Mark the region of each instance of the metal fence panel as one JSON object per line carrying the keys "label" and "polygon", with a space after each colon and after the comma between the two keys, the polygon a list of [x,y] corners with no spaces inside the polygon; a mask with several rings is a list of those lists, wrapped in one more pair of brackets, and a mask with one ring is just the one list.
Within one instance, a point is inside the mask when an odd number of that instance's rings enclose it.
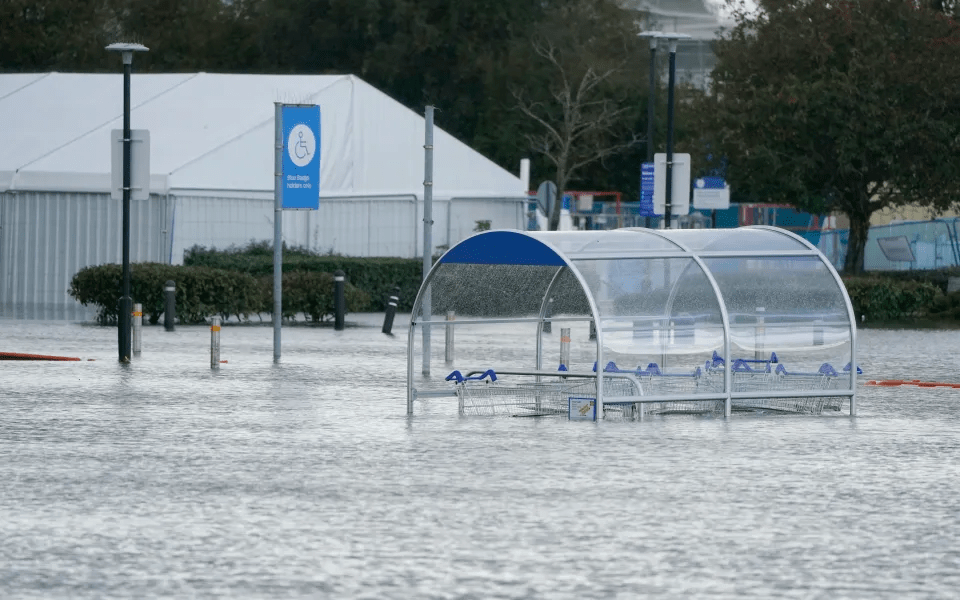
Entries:
{"label": "metal fence panel", "polygon": [[[95,309],[82,306],[67,294],[72,277],[83,267],[112,263],[119,264],[122,260],[122,202],[111,199],[109,194],[38,192],[3,193],[0,211],[0,316],[36,320],[90,320],[97,314]],[[165,204],[162,197],[151,196],[150,200],[131,203],[130,262],[162,261],[165,221]]]}
{"label": "metal fence panel", "polygon": [[[870,227],[864,253],[864,271],[925,270],[929,270],[955,266],[960,266],[960,240],[958,236],[960,217],[925,221],[917,221]],[[839,271],[844,265],[849,237],[849,230],[843,229],[822,232],[818,247]],[[901,237],[914,257],[913,261],[890,260],[883,251],[880,242],[884,240],[893,240]]]}
{"label": "metal fence panel", "polygon": [[[67,294],[72,277],[83,267],[122,262],[122,203],[106,194],[42,192],[10,192],[0,195],[0,316],[21,319],[94,320],[96,309],[81,306]],[[246,198],[205,196],[196,195],[164,196],[152,195],[149,200],[131,203],[130,261],[182,264],[184,251],[196,245],[220,249],[245,246],[252,241],[273,243],[274,199],[255,195]],[[412,196],[323,199],[319,211],[284,211],[284,241],[289,247],[300,246],[316,252],[360,256],[420,257],[422,245],[422,202]],[[435,202],[434,238],[438,253],[474,233],[478,221],[489,221],[492,228],[523,228],[524,199],[459,198]]]}

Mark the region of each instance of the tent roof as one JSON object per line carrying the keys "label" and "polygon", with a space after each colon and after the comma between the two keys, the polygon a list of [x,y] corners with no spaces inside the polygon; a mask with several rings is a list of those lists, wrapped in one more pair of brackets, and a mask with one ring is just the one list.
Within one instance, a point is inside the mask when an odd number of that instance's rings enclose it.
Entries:
{"label": "tent roof", "polygon": [[[150,130],[151,192],[156,193],[179,190],[224,190],[230,192],[273,193],[274,102],[315,103],[321,107],[321,197],[391,194],[422,194],[424,118],[353,75],[240,75],[192,73],[186,74],[134,74],[131,78],[131,128]],[[40,74],[0,74],[0,190],[107,191],[110,187],[110,132],[123,126],[123,79],[121,74],[44,73]],[[434,132],[434,193],[436,197],[518,196],[524,193],[521,180],[437,127]]]}

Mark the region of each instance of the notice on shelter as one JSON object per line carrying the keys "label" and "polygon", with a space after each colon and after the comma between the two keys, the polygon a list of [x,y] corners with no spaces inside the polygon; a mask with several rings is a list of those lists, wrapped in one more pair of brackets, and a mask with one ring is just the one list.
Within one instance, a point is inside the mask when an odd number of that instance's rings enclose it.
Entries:
{"label": "notice on shelter", "polygon": [[585,397],[569,397],[569,420],[583,420],[596,421],[596,399]]}

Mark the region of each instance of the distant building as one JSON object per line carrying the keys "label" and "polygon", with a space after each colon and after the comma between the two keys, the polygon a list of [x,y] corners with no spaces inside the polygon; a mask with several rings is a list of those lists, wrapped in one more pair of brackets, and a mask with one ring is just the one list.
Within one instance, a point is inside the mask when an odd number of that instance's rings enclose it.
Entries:
{"label": "distant building", "polygon": [[710,84],[712,71],[716,63],[716,58],[711,47],[720,29],[732,25],[720,15],[719,2],[711,2],[707,0],[626,0],[625,4],[643,13],[643,29],[690,34],[690,39],[678,42],[676,64],[678,82],[689,83],[705,89]]}

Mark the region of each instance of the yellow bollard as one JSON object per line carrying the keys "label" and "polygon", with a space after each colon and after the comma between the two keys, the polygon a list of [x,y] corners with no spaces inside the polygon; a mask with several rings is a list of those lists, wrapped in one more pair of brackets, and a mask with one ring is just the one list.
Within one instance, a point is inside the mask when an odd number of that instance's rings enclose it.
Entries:
{"label": "yellow bollard", "polygon": [[221,319],[219,316],[212,317],[211,334],[211,354],[210,363],[212,369],[219,369],[220,361],[220,341]]}

